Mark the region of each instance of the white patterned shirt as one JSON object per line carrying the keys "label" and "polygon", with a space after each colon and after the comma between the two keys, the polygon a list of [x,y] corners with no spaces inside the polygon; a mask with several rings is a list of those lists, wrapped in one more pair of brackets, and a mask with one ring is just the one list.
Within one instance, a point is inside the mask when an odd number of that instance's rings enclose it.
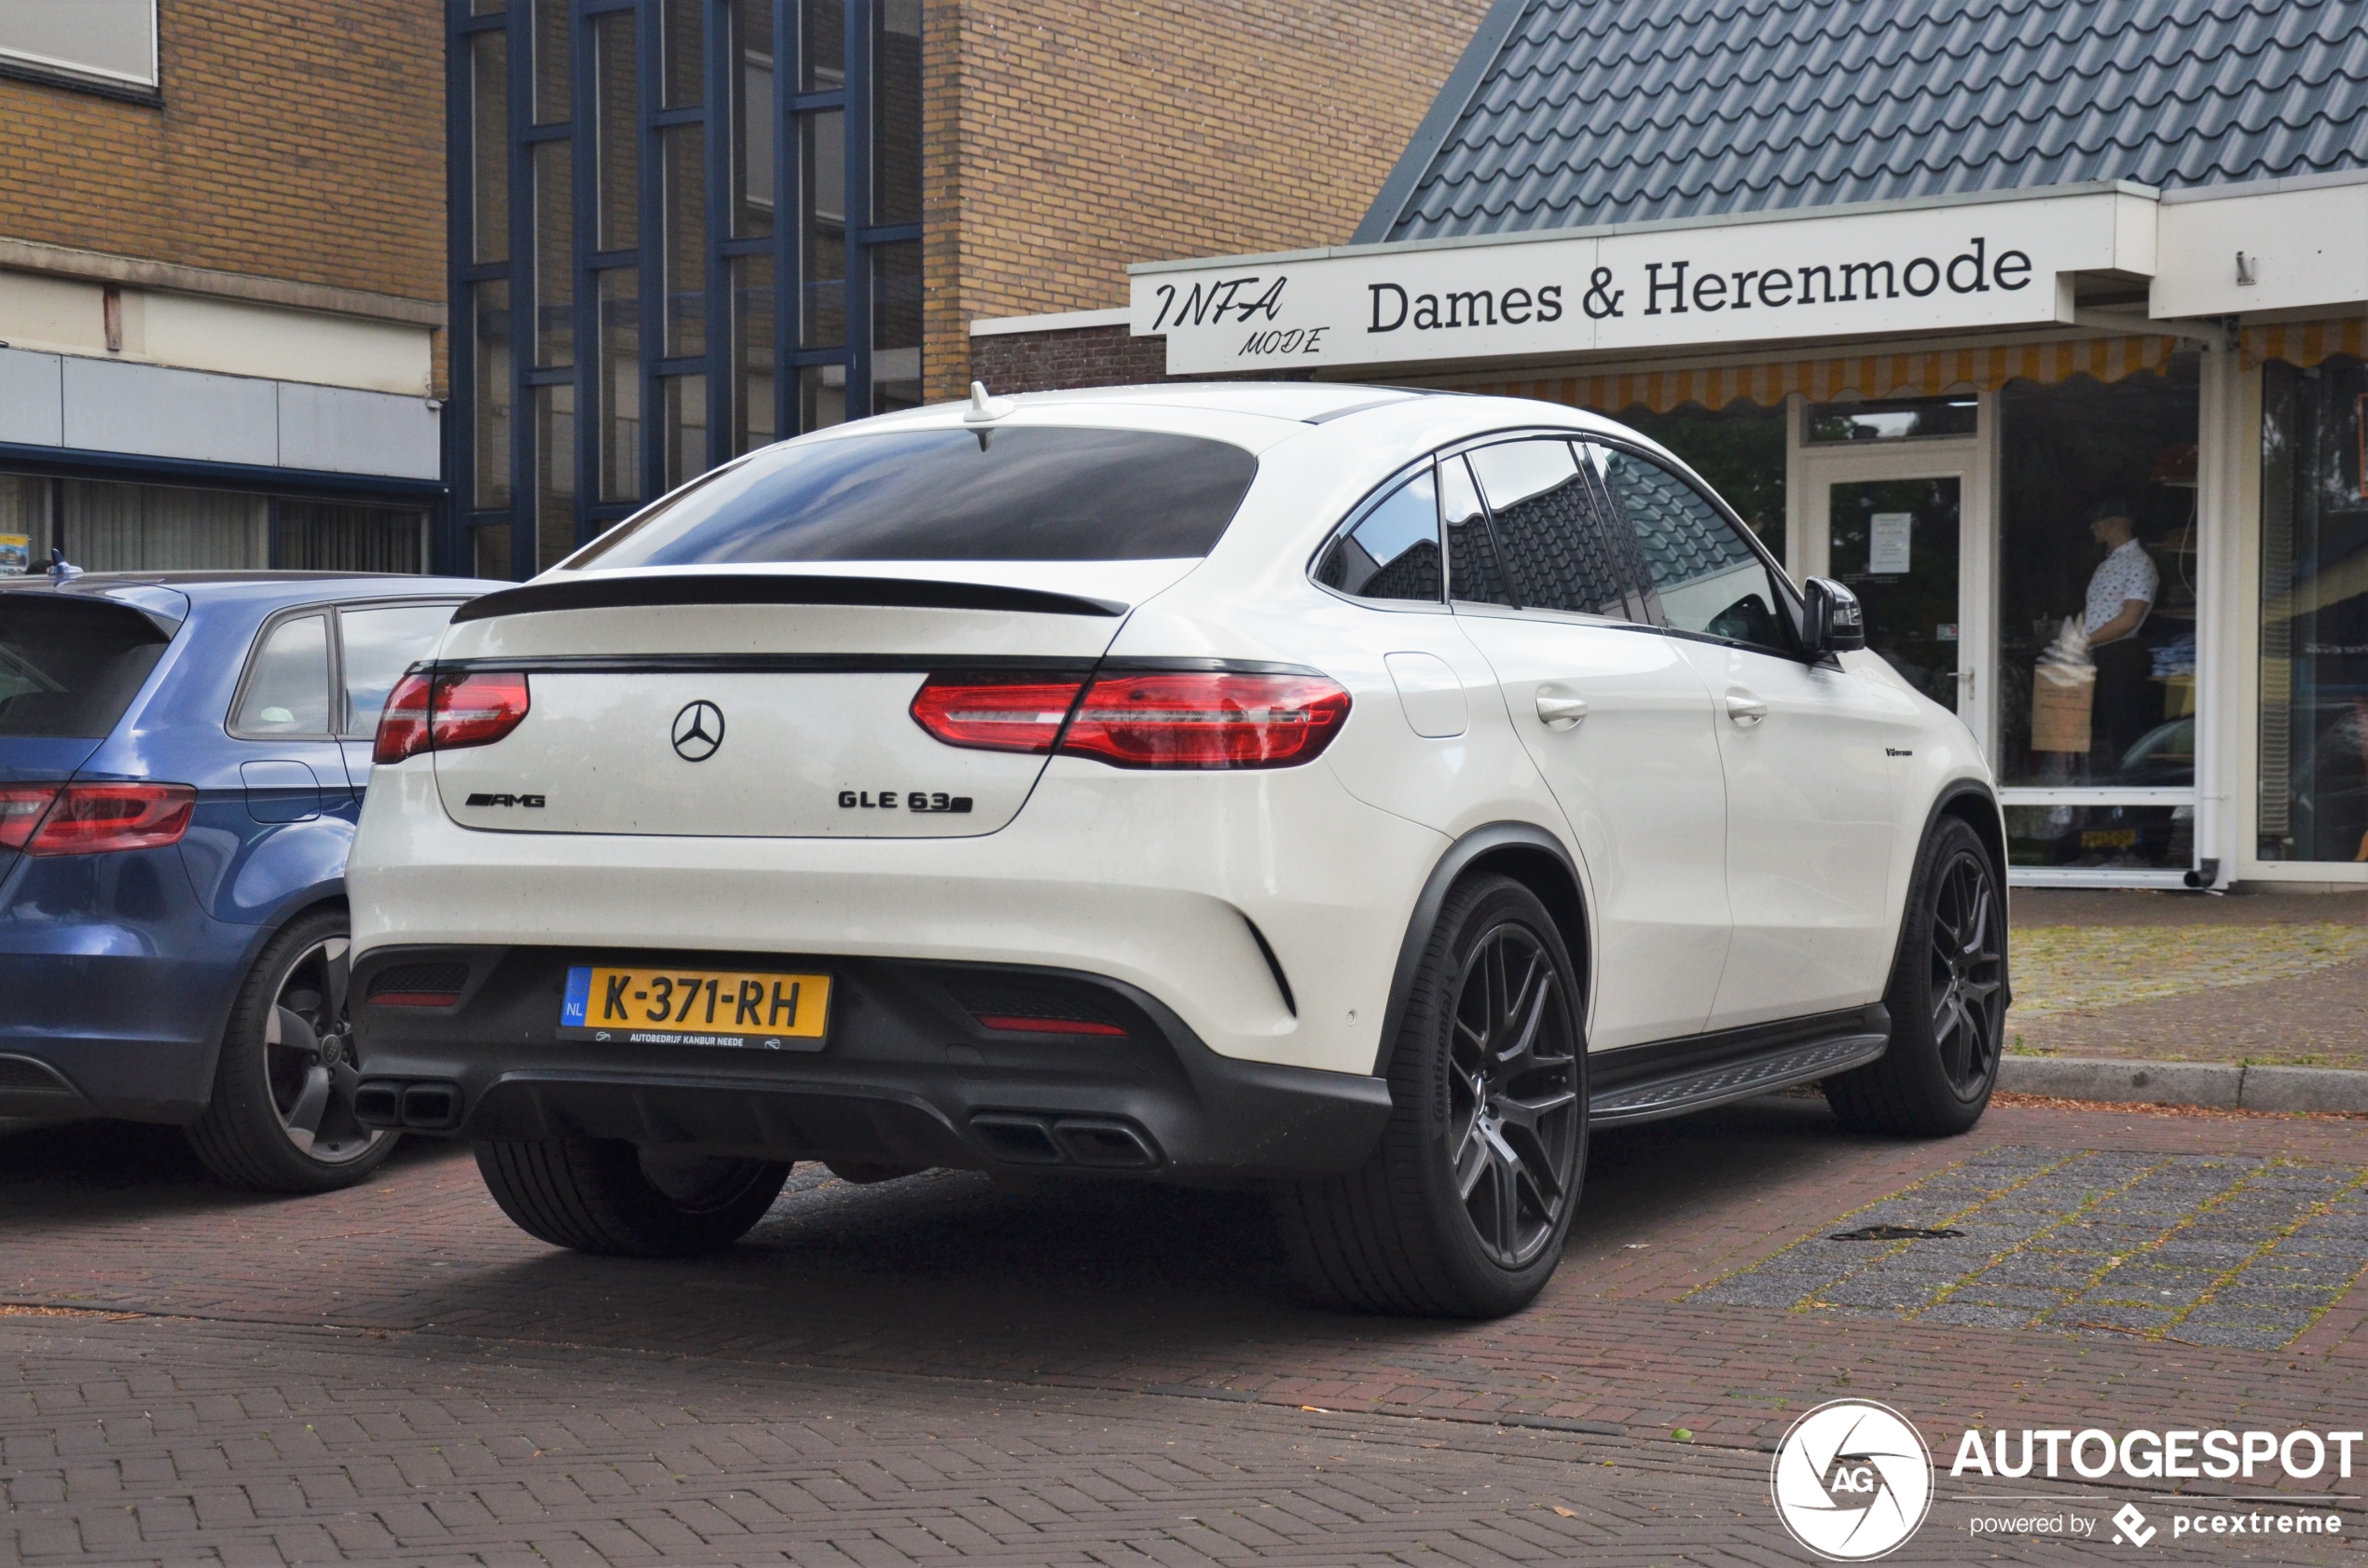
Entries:
{"label": "white patterned shirt", "polygon": [[2114,548],[2094,572],[2087,588],[2083,629],[2091,636],[2122,612],[2126,600],[2141,600],[2151,608],[2159,585],[2159,572],[2143,546],[2135,538]]}

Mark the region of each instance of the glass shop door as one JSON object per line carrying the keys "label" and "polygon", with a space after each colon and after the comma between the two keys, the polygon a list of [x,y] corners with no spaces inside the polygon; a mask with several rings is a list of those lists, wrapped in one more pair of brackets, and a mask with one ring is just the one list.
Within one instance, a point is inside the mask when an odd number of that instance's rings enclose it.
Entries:
{"label": "glass shop door", "polygon": [[1905,440],[1827,448],[1810,445],[1802,457],[1806,518],[1800,565],[1803,573],[1833,577],[1854,591],[1865,607],[1869,646],[1906,680],[1937,703],[1960,713],[1987,746],[1983,696],[1989,574],[1979,539],[1986,519],[1976,447],[1970,441]]}

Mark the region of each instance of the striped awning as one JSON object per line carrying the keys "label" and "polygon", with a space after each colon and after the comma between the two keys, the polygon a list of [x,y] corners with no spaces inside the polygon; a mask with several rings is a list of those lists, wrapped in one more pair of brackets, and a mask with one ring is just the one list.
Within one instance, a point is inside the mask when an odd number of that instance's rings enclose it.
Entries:
{"label": "striped awning", "polygon": [[2302,366],[2313,365],[2338,354],[2368,359],[2363,350],[2368,325],[2361,317],[2340,320],[2284,323],[2246,327],[2240,332],[2241,364],[2248,369],[2272,359]]}
{"label": "striped awning", "polygon": [[1462,384],[1465,390],[1534,398],[1610,412],[1638,406],[1663,413],[1690,403],[1715,410],[1740,399],[1775,406],[1797,391],[1815,402],[1852,395],[1869,399],[1994,390],[2018,378],[2047,385],[2085,374],[2103,382],[2159,368],[2183,345],[2178,337],[2144,336],[1818,359],[1736,366],[1513,378],[1479,385]]}

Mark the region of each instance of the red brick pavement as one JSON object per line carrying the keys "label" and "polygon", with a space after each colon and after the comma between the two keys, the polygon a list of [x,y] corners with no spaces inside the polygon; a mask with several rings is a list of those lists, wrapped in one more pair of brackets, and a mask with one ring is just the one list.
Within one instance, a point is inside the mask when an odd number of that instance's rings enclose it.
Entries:
{"label": "red brick pavement", "polygon": [[[1016,1194],[951,1173],[858,1190],[834,1183],[793,1193],[748,1243],[715,1259],[645,1265],[556,1253],[509,1228],[458,1153],[409,1155],[356,1192],[291,1203],[225,1195],[134,1135],[37,1133],[0,1145],[0,1300],[74,1316],[0,1316],[0,1350],[17,1349],[24,1404],[0,1419],[7,1469],[61,1495],[10,1495],[21,1534],[28,1506],[67,1507],[74,1463],[39,1446],[82,1406],[123,1411],[170,1395],[234,1470],[267,1477],[327,1554],[374,1555],[323,1522],[363,1505],[313,1488],[291,1442],[296,1412],[334,1413],[382,1465],[424,1417],[356,1414],[352,1399],[426,1400],[489,1444],[516,1401],[600,1410],[609,1426],[675,1419],[807,1423],[875,1415],[902,1435],[866,1439],[882,1462],[911,1453],[930,1422],[1105,1424],[1113,1455],[1156,1454],[1171,1439],[1277,1454],[1275,1469],[1235,1479],[1234,1502],[1299,1493],[1309,1421],[1424,1456],[1418,1473],[1372,1509],[1444,1508],[1447,1481],[1547,1452],[1521,1482],[1522,1527],[1579,1534],[1432,1544],[1425,1561],[1506,1561],[1625,1551],[1628,1540],[1749,1561],[1789,1561],[1766,1514],[1762,1449],[1805,1407],[1850,1393],[1903,1409],[1946,1453],[1964,1424],[2361,1426],[2368,1298],[2358,1286],[2295,1344],[2277,1354],[1908,1325],[1684,1301],[1684,1295],[1986,1145],[2257,1155],[2368,1166],[2368,1123],[2324,1119],[2211,1118],[2000,1107],[1968,1139],[1911,1145],[1843,1137],[1814,1100],[1774,1100],[1688,1122],[1603,1138],[1572,1258],[1533,1310],[1498,1324],[1452,1325],[1335,1316],[1294,1304],[1254,1204],[1237,1197],[1111,1187]],[[1313,1536],[1172,1555],[1116,1513],[1077,1534],[1082,1561],[1372,1560],[1408,1540]],[[1639,1491],[1592,1478],[1571,1520],[1534,1520],[1548,1478],[1597,1451],[1659,1478]],[[106,1484],[183,1508],[208,1550],[250,1537],[213,1532],[178,1453]],[[530,1534],[482,1521],[436,1549],[467,1561]],[[551,1517],[536,1443],[494,1455]],[[639,1491],[591,1509],[611,1526],[662,1507]],[[1694,1535],[1645,1527],[1679,1493],[1694,1499]],[[1061,1471],[1049,1449],[1006,1479],[1025,1492]],[[210,1428],[274,1431],[236,1454]],[[837,1505],[785,1510],[809,1534]],[[139,1549],[79,1535],[72,1555]],[[1948,1537],[1928,1531],[1918,1548],[1947,1561]],[[986,1421],[977,1402],[1039,1413]],[[977,1547],[1027,1558],[1017,1535]]]}

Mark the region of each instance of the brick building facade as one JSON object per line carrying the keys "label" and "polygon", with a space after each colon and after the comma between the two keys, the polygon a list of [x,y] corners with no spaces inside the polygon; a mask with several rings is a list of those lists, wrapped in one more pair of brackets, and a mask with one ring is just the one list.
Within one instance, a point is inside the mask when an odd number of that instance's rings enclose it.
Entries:
{"label": "brick building facade", "polygon": [[445,276],[442,33],[434,14],[410,6],[325,7],[285,0],[95,0],[0,17],[0,117],[11,128],[12,177],[0,191],[0,571],[58,548],[93,567],[373,566],[420,571],[433,555],[430,522],[442,498],[438,396]]}
{"label": "brick building facade", "polygon": [[1128,263],[1341,243],[1353,232],[1488,7],[1481,0],[1153,0],[1122,8],[1078,0],[935,0],[925,76],[929,387],[933,399],[959,395],[975,368],[1013,388],[1158,378],[1156,364],[1139,377],[1122,328],[1066,327],[1041,345],[971,343],[970,322],[1122,308]]}

